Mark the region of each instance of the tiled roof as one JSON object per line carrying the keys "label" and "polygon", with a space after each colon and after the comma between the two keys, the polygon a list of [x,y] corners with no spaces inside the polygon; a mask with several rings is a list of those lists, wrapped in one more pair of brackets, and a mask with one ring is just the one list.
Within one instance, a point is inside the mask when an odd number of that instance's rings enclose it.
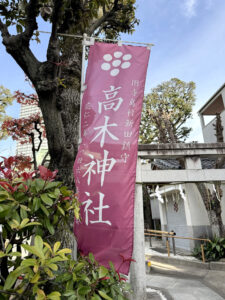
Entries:
{"label": "tiled roof", "polygon": [[[164,170],[171,169],[181,169],[180,162],[177,160],[172,160],[174,159],[168,160],[170,159],[165,160],[161,159],[154,159],[151,164],[159,169],[166,169]],[[202,160],[201,158],[202,168],[205,169],[211,169],[215,167],[215,163],[216,161],[215,159],[211,159],[203,158]],[[222,168],[225,169],[225,163]]]}

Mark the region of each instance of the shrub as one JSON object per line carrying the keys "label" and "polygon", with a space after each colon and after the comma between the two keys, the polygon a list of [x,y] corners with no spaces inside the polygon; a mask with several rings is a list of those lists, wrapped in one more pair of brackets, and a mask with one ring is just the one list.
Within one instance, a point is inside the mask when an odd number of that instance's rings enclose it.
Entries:
{"label": "shrub", "polygon": [[92,300],[107,299],[126,299],[123,294],[129,290],[129,286],[115,269],[111,262],[109,270],[97,263],[91,253],[88,257],[81,257],[76,261],[71,258],[71,250],[66,248],[62,249],[60,241],[52,242],[55,238],[55,228],[68,226],[69,214],[72,210],[75,218],[79,219],[79,203],[75,194],[60,182],[54,180],[58,171],[52,172],[43,166],[39,166],[39,172],[23,172],[16,168],[17,161],[16,157],[11,157],[0,163],[0,225],[0,250],[0,300],[7,299],[13,300],[22,299],[39,300],[50,299],[54,300],[67,299],[72,300],[77,299],[82,300],[88,299]]}
{"label": "shrub", "polygon": [[[204,247],[205,259],[208,261],[216,261],[220,259],[225,257],[225,238],[222,238],[216,237],[210,242],[205,243]],[[202,255],[201,248],[202,247],[198,246],[194,249],[193,254],[194,256],[200,259],[202,259]]]}

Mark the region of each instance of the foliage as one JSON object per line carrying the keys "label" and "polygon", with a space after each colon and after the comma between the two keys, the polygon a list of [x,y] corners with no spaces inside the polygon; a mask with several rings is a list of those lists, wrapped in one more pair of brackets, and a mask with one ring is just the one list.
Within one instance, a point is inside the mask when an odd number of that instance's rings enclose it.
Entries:
{"label": "foliage", "polygon": [[[7,106],[12,104],[13,100],[13,96],[11,95],[10,90],[6,88],[1,85],[0,86],[0,125],[5,120],[10,119],[5,115],[6,111],[5,110]],[[3,139],[6,135],[7,133],[3,130],[1,130],[0,137],[0,139]]]}
{"label": "foliage", "polygon": [[2,119],[5,113],[5,108],[9,105],[11,105],[13,101],[13,97],[10,92],[10,90],[6,88],[1,85],[0,86],[0,121],[2,121]]}
{"label": "foliage", "polygon": [[38,98],[36,94],[31,94],[27,95],[17,90],[13,96],[19,104],[24,105],[29,105],[33,107],[36,113],[31,114],[27,117],[21,118],[6,118],[1,125],[1,129],[7,136],[11,136],[13,140],[19,141],[20,144],[31,144],[32,154],[33,158],[32,162],[35,170],[37,167],[37,161],[36,156],[42,145],[43,139],[46,135],[45,132],[45,128],[41,114],[36,108],[38,105]]}
{"label": "foliage", "polygon": [[[225,258],[225,238],[223,238],[215,237],[212,241],[205,243],[204,246],[205,259],[208,261],[216,261],[222,258]],[[200,259],[202,259],[202,256],[201,247],[199,246],[194,248],[193,254],[194,256]]]}
{"label": "foliage", "polygon": [[[2,0],[0,4],[0,29],[2,36],[2,42],[7,51],[21,68],[32,83],[39,98],[39,105],[43,116],[48,142],[50,160],[49,169],[59,169],[58,177],[65,182],[68,186],[73,187],[73,182],[72,170],[78,147],[80,86],[82,55],[82,39],[71,37],[72,34],[81,36],[85,33],[89,36],[98,36],[117,39],[121,32],[132,33],[139,22],[135,16],[136,8],[135,4],[136,0],[79,0],[75,1],[67,0]],[[51,32],[46,50],[46,61],[38,61],[30,46],[33,39],[40,43],[39,25],[42,21],[41,17],[44,21],[51,23]]]}
{"label": "foliage", "polygon": [[[106,299],[118,299],[122,300],[127,298],[123,295],[130,290],[130,285],[124,282],[125,278],[122,277],[116,272],[112,263],[109,270],[95,262],[94,256],[90,253],[88,257],[81,257],[77,262],[70,257],[71,249],[60,249],[60,242],[56,242],[53,247],[46,243],[38,234],[34,239],[34,245],[22,244],[22,248],[26,250],[26,255],[16,269],[10,273],[4,283],[2,294],[5,295],[5,299],[9,299],[9,296],[6,296],[5,293],[14,294],[14,299],[22,298],[39,300],[48,299],[56,300],[65,299],[73,300],[78,299],[89,299],[93,300]],[[5,252],[0,252],[0,257],[19,257],[20,252],[11,252],[11,246],[8,245]]]}
{"label": "foliage", "polygon": [[4,158],[0,165],[0,223],[4,227],[0,231],[0,299],[34,299],[39,300],[50,299],[54,300],[63,299],[88,299],[92,300],[107,299],[126,299],[123,293],[129,290],[129,286],[115,269],[111,262],[109,270],[97,263],[91,253],[88,257],[81,257],[77,262],[70,257],[71,249],[60,249],[61,243],[55,240],[55,229],[67,226],[69,218],[69,212],[73,211],[75,218],[79,220],[79,203],[75,194],[61,183],[55,180],[57,171],[52,172],[43,166],[39,166],[39,171],[27,172],[17,167],[17,157]]}
{"label": "foliage", "polygon": [[[114,37],[118,36],[118,32],[132,32],[135,25],[139,22],[135,17],[135,0],[121,0],[117,1],[111,0],[104,0],[80,1],[72,2],[67,0],[61,1],[60,6],[57,1],[45,0],[38,0],[35,6],[32,1],[22,0],[18,1],[12,0],[4,0],[6,1],[1,1],[0,12],[6,22],[6,26],[9,27],[15,26],[18,35],[26,30],[27,25],[27,15],[29,12],[29,6],[33,6],[34,11],[32,12],[36,17],[41,16],[46,21],[54,22],[54,10],[60,8],[61,10],[58,16],[58,21],[60,28],[60,32],[64,32],[72,28],[77,31],[82,31],[86,28],[93,26],[98,19],[107,17],[107,22],[104,22],[105,20],[98,24],[98,31],[102,33],[105,32],[108,37]],[[35,35],[36,39],[38,40],[38,34]]]}
{"label": "foliage", "polygon": [[5,120],[2,125],[2,129],[8,132],[6,133],[14,139],[12,140],[19,140],[21,144],[32,143],[32,139],[34,139],[34,132],[36,128],[37,132],[38,130],[41,137],[44,131],[44,127],[42,118],[39,113],[35,113],[37,114],[33,114],[26,118],[13,119]]}
{"label": "foliage", "polygon": [[142,119],[140,129],[140,143],[146,143],[159,142],[163,143],[180,142],[185,141],[191,130],[183,124],[192,116],[192,108],[195,102],[195,97],[194,92],[195,86],[194,82],[189,82],[187,83],[176,78],[172,78],[172,79],[163,83],[152,89],[151,93],[146,96],[144,100]]}

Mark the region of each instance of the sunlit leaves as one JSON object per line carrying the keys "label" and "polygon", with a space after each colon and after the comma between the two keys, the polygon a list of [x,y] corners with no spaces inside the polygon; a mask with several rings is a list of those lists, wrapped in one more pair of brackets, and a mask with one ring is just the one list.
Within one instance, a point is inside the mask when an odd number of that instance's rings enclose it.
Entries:
{"label": "sunlit leaves", "polygon": [[189,82],[187,83],[176,78],[172,78],[172,79],[163,83],[152,89],[151,93],[144,97],[142,118],[140,128],[140,143],[150,143],[155,142],[168,143],[185,141],[192,129],[186,126],[185,127],[185,122],[192,117],[192,109],[195,102],[195,96],[194,92],[195,86],[194,82]]}

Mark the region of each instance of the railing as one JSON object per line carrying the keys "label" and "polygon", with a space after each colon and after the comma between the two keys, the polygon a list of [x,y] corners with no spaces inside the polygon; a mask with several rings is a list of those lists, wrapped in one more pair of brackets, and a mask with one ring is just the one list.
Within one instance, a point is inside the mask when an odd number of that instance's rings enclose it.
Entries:
{"label": "railing", "polygon": [[145,229],[145,236],[149,236],[150,238],[150,247],[152,247],[152,243],[151,238],[152,236],[165,237],[166,239],[166,245],[168,256],[169,258],[170,256],[170,247],[169,238],[173,239],[172,240],[173,251],[174,257],[176,254],[176,250],[175,239],[182,239],[193,240],[204,241],[201,244],[202,260],[205,264],[204,242],[211,242],[211,240],[209,239],[198,238],[194,238],[186,237],[176,236],[176,233],[174,231],[166,232],[168,231],[153,230]]}

